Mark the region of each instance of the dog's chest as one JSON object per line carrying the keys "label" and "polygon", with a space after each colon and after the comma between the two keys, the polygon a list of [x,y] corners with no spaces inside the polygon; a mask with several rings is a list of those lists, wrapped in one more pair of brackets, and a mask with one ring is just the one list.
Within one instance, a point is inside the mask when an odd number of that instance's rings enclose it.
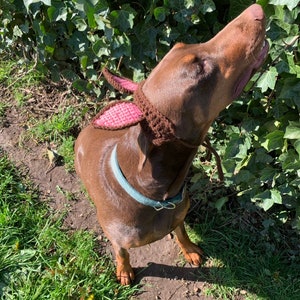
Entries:
{"label": "dog's chest", "polygon": [[117,219],[111,220],[110,224],[106,224],[106,231],[109,231],[109,235],[113,235],[116,242],[120,245],[125,248],[130,248],[137,247],[151,243],[162,238],[171,232],[177,227],[180,222],[182,222],[185,216],[185,209],[176,209],[172,211],[156,212],[151,216],[145,212],[145,214],[134,215],[133,213],[131,217],[131,221],[127,220]]}

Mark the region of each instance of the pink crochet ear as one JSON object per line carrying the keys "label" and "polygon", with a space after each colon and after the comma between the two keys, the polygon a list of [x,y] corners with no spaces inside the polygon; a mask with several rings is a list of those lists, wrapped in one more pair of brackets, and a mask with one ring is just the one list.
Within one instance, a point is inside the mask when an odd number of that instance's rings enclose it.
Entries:
{"label": "pink crochet ear", "polygon": [[114,130],[122,129],[136,124],[143,119],[143,115],[141,111],[134,103],[126,101],[117,101],[107,106],[93,119],[92,123],[95,128]]}
{"label": "pink crochet ear", "polygon": [[128,79],[123,77],[119,77],[115,75],[112,76],[112,77],[114,81],[118,84],[124,89],[128,91],[133,92],[137,90],[138,86],[138,84]]}
{"label": "pink crochet ear", "polygon": [[138,83],[136,83],[129,79],[119,76],[116,75],[109,71],[108,69],[104,68],[102,71],[103,74],[109,83],[115,88],[121,91],[126,92],[132,93],[137,90],[138,86]]}

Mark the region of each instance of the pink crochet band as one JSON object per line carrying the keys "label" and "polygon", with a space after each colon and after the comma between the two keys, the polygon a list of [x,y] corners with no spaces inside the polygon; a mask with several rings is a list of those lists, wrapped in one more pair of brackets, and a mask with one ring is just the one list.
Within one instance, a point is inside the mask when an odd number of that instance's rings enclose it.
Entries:
{"label": "pink crochet band", "polygon": [[167,142],[177,140],[187,147],[196,148],[199,146],[197,145],[190,144],[182,140],[175,135],[175,126],[169,119],[154,107],[152,103],[148,99],[143,92],[143,88],[144,80],[138,84],[128,79],[116,75],[104,68],[102,72],[105,77],[112,86],[121,91],[130,93],[134,92],[134,102],[127,102],[125,101],[115,102],[107,106],[93,119],[92,123],[94,127],[109,130],[116,130],[126,128],[139,123],[145,133],[154,145],[159,146]]}

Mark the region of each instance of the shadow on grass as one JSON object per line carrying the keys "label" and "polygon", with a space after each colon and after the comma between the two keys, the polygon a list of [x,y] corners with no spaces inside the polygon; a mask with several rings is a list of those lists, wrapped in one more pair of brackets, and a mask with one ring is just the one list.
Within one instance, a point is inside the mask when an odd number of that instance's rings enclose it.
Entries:
{"label": "shadow on grass", "polygon": [[[204,281],[210,284],[206,293],[217,299],[283,299],[300,299],[300,266],[298,238],[294,232],[280,230],[274,227],[267,230],[263,227],[259,229],[259,224],[253,225],[250,221],[249,213],[245,211],[217,213],[210,209],[205,212],[202,217],[197,217],[197,222],[190,226],[189,234],[203,249],[206,256],[204,263],[201,268],[169,266],[152,263],[146,268],[136,268],[137,282],[141,281],[143,277],[149,276],[173,279],[182,279],[190,281]],[[255,221],[260,222],[257,217]]]}
{"label": "shadow on grass", "polygon": [[[295,239],[291,232],[283,232],[278,230],[278,228],[265,228],[256,224],[256,228],[251,224],[247,211],[244,216],[242,211],[232,213],[227,212],[222,215],[214,217],[207,214],[207,219],[211,218],[209,222],[205,222],[201,224],[194,225],[192,230],[196,237],[200,237],[200,244],[207,256],[206,264],[207,268],[199,268],[198,273],[199,279],[204,280],[212,284],[211,291],[213,296],[224,299],[226,298],[230,299],[234,298],[236,291],[243,291],[246,297],[255,299],[259,298],[264,299],[300,299],[300,270],[299,249]],[[260,220],[256,219],[256,222],[266,222],[269,220]],[[290,242],[294,239],[294,243]]]}

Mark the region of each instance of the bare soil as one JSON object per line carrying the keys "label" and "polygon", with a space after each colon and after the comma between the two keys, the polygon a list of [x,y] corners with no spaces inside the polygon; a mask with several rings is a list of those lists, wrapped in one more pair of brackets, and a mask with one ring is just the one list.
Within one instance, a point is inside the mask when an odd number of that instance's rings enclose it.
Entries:
{"label": "bare soil", "polygon": [[[49,91],[44,87],[40,87],[36,92],[30,91],[32,104],[27,107],[20,109],[13,105],[6,111],[6,116],[0,119],[0,147],[7,152],[10,159],[19,167],[26,171],[29,177],[39,189],[41,199],[48,202],[50,208],[55,212],[59,213],[63,211],[67,212],[64,221],[64,227],[71,231],[82,229],[93,231],[99,238],[99,243],[108,254],[111,250],[110,244],[105,238],[97,221],[95,208],[83,191],[83,188],[76,174],[67,172],[63,166],[59,166],[49,169],[49,161],[47,157],[47,145],[28,140],[22,138],[26,132],[26,114],[50,113],[57,101],[63,101],[61,92],[57,89]],[[203,291],[209,284],[202,280],[197,273],[197,269],[184,262],[177,245],[170,235],[161,240],[146,246],[130,250],[131,262],[136,274],[136,283],[141,284],[141,292],[132,298],[136,299],[213,299],[204,295]],[[2,92],[0,97],[10,97],[10,101],[14,102],[12,96]]]}

